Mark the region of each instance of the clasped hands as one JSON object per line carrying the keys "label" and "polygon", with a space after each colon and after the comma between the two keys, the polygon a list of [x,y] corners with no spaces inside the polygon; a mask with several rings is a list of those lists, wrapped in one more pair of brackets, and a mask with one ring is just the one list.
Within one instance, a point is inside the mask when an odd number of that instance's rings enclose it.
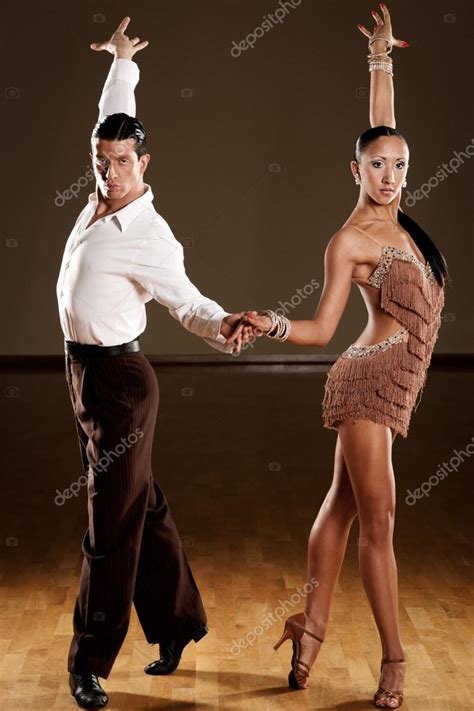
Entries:
{"label": "clasped hands", "polygon": [[226,345],[233,344],[232,353],[239,353],[243,345],[246,345],[257,337],[260,337],[269,331],[272,324],[271,320],[268,316],[256,311],[245,311],[232,314],[222,320],[220,333],[226,338]]}

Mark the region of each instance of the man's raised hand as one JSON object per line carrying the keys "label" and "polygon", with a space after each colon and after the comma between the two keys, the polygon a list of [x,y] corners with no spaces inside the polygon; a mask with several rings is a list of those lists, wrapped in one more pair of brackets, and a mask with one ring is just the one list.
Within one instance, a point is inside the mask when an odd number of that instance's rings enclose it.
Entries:
{"label": "man's raised hand", "polygon": [[106,50],[112,54],[117,58],[131,59],[136,52],[146,47],[149,43],[147,40],[141,41],[139,37],[135,37],[130,40],[124,33],[129,23],[131,18],[127,16],[125,16],[109,40],[101,43],[97,42],[91,43],[90,48],[96,51]]}

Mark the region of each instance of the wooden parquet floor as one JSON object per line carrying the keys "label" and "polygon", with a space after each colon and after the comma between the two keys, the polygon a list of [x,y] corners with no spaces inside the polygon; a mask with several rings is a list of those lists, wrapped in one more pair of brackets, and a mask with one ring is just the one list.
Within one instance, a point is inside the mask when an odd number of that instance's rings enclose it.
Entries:
{"label": "wooden parquet floor", "polygon": [[[201,642],[187,646],[178,670],[171,676],[156,678],[144,674],[143,667],[156,656],[156,649],[146,643],[134,609],[126,639],[109,678],[100,681],[111,697],[107,709],[130,709],[323,710],[358,711],[374,708],[370,701],[377,686],[380,661],[379,639],[357,567],[357,525],[355,521],[332,606],[330,625],[306,692],[293,692],[286,685],[292,646],[288,641],[276,652],[271,648],[282,632],[281,618],[303,609],[307,535],[331,481],[336,432],[322,429],[321,404],[326,367],[317,366],[159,366],[160,407],[154,445],[154,474],[168,498],[207,611],[210,632]],[[2,444],[0,622],[0,711],[76,709],[69,692],[66,660],[72,629],[72,614],[81,564],[80,544],[86,527],[86,488],[60,507],[53,502],[56,494],[82,473],[70,403],[63,372],[0,373],[3,398],[1,421],[4,440]],[[474,647],[472,489],[473,463],[469,456],[413,506],[406,503],[407,490],[418,487],[473,440],[471,372],[432,371],[407,439],[395,441],[393,459],[397,482],[395,548],[398,566],[402,638],[407,651],[405,711],[457,711],[474,708]]]}

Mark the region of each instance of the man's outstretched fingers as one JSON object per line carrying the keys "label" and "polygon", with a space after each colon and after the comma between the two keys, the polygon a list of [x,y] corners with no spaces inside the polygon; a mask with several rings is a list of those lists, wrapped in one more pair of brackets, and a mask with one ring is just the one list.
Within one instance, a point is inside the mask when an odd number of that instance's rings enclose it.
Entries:
{"label": "man's outstretched fingers", "polygon": [[125,16],[119,25],[116,31],[117,32],[124,33],[124,32],[127,27],[129,23],[131,18],[129,16]]}
{"label": "man's outstretched fingers", "polygon": [[146,40],[141,42],[140,43],[135,45],[135,49],[138,50],[140,50],[147,46],[150,43]]}
{"label": "man's outstretched fingers", "polygon": [[239,336],[242,331],[243,327],[242,322],[240,322],[238,326],[237,325],[231,335],[227,338],[226,343],[229,344],[235,342]]}

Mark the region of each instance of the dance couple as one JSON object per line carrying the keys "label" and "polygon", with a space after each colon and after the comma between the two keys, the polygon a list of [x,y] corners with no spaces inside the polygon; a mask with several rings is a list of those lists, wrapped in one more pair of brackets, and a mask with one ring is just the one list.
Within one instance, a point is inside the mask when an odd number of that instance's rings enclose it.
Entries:
{"label": "dance couple", "polygon": [[[146,328],[146,303],[155,298],[187,329],[221,352],[239,354],[243,346],[261,335],[305,346],[325,347],[332,340],[355,282],[368,309],[368,325],[328,370],[322,406],[323,426],[337,431],[333,480],[309,534],[307,580],[317,579],[305,599],[305,610],[288,618],[275,650],[288,638],[293,644],[288,682],[292,689],[307,689],[309,675],[326,635],[331,603],[353,521],[359,517],[359,561],[362,580],[380,636],[382,655],[379,686],[373,699],[377,707],[398,708],[403,700],[405,653],[399,629],[397,569],[393,549],[395,482],[391,458],[392,444],[397,434],[406,437],[412,411],[417,408],[440,325],[447,271],[446,260],[423,229],[399,208],[410,162],[406,139],[395,127],[392,48],[409,46],[393,36],[389,10],[381,3],[381,14],[374,12],[374,31],[358,26],[368,40],[368,68],[370,72],[370,127],[358,137],[350,167],[359,195],[354,209],[340,229],[330,238],[324,253],[324,287],[312,320],[290,320],[270,310],[230,313],[200,292],[186,275],[182,247],[163,218],[154,210],[152,187],[143,181],[149,161],[144,125],[136,118],[134,90],[140,75],[133,57],[149,43],[124,34],[131,19],[126,16],[108,41],[90,45],[93,50],[110,52],[114,58],[99,101],[99,119],[92,132],[90,153],[97,185],[67,239],[57,285],[57,297],[65,350],[65,369],[88,491],[88,527],[82,542],[83,559],[79,590],[73,612],[73,635],[68,656],[69,688],[80,708],[103,708],[109,700],[97,677],[108,677],[128,630],[132,601],[148,643],[159,645],[160,657],[144,668],[149,675],[167,675],[177,669],[184,647],[208,633],[206,614],[167,501],[152,474],[151,453],[159,399],[158,385],[153,368],[140,350],[139,337]],[[103,464],[104,452],[116,453]]]}

